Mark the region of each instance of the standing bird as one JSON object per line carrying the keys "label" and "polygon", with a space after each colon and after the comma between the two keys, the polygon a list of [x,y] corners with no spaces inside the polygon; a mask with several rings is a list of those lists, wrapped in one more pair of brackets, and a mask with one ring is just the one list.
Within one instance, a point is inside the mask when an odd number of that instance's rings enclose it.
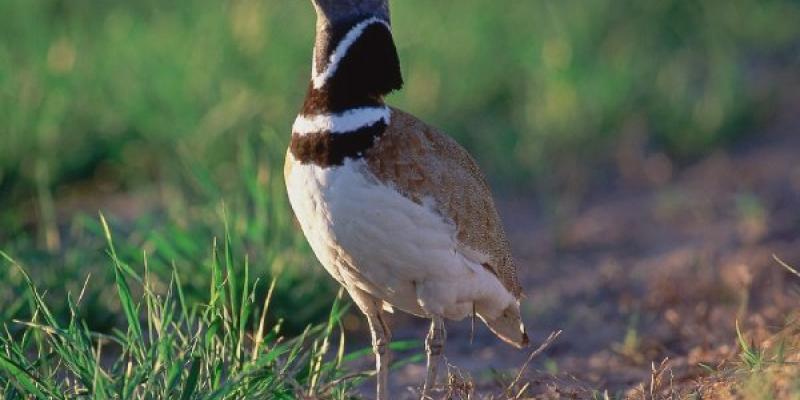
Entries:
{"label": "standing bird", "polygon": [[474,159],[452,139],[407,113],[385,105],[384,96],[403,87],[400,65],[391,30],[388,0],[312,0],[317,16],[311,78],[304,104],[294,123],[284,171],[289,199],[303,232],[322,265],[344,287],[368,320],[376,359],[377,399],[387,399],[390,332],[383,313],[395,309],[433,320],[425,342],[428,370],[421,397],[429,399],[445,341],[444,318],[458,320],[477,315],[498,337],[519,348],[529,343],[518,309],[521,292],[515,266],[488,186]]}

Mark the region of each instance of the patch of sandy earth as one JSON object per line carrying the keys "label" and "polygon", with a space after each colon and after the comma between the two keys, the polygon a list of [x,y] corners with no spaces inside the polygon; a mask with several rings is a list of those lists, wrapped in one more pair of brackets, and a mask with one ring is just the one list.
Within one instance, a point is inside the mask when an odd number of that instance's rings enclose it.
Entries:
{"label": "patch of sandy earth", "polygon": [[[588,397],[587,387],[623,394],[650,378],[651,363],[668,358],[675,385],[690,388],[704,370],[698,363],[714,366],[736,354],[734,321],[740,320],[744,330],[758,341],[779,330],[800,301],[796,280],[771,258],[774,253],[791,264],[800,264],[800,121],[796,116],[765,134],[744,141],[728,151],[718,152],[675,173],[668,183],[647,188],[616,188],[592,196],[591,204],[557,224],[543,222],[531,201],[521,198],[499,201],[525,286],[524,314],[535,345],[555,329],[565,331],[555,344],[533,363],[532,369],[558,370],[558,378],[539,379],[529,374],[532,383],[543,382],[541,393],[551,386],[580,388],[562,394]],[[518,351],[498,341],[478,322],[472,339],[470,321],[448,324],[447,360],[476,379],[480,393],[493,392],[497,385],[491,370],[514,371],[526,359],[527,351]],[[422,384],[425,365],[418,362],[391,373],[394,398],[416,398],[409,387]],[[395,339],[421,339],[426,332],[426,321],[394,316]],[[368,397],[373,386],[370,380],[363,391]]]}

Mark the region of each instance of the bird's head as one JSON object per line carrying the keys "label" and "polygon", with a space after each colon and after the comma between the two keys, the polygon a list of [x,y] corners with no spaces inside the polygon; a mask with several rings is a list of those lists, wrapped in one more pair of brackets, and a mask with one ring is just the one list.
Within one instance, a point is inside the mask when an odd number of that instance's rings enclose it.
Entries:
{"label": "bird's head", "polygon": [[313,82],[317,90],[325,85],[328,96],[350,98],[361,96],[374,102],[392,91],[400,89],[403,83],[399,60],[390,27],[389,0],[311,0],[317,14],[316,35],[314,49]]}
{"label": "bird's head", "polygon": [[367,17],[377,17],[389,22],[389,0],[312,0],[319,21],[326,24],[335,25],[339,22],[350,21]]}

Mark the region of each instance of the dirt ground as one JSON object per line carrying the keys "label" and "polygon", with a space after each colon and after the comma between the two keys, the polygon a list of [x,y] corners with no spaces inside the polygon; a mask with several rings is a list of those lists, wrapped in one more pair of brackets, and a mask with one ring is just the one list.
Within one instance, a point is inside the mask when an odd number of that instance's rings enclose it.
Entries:
{"label": "dirt ground", "polygon": [[[800,302],[800,281],[774,261],[773,254],[793,265],[800,265],[800,112],[800,102],[788,105],[789,112],[765,133],[741,140],[730,149],[678,168],[658,154],[621,154],[621,174],[586,197],[585,205],[557,221],[543,221],[530,200],[521,197],[498,201],[517,260],[527,297],[523,301],[524,316],[535,348],[551,331],[563,330],[563,334],[541,355],[535,359],[525,376],[535,394],[552,397],[585,398],[606,391],[613,397],[636,396],[639,384],[649,385],[653,366],[667,374],[675,393],[688,394],[698,390],[709,371],[735,361],[737,350],[735,324],[738,320],[745,335],[756,344],[768,339],[785,327]],[[447,361],[476,383],[475,398],[497,392],[501,379],[495,371],[514,373],[532,350],[518,351],[502,343],[478,322],[472,338],[470,321],[448,324]],[[414,363],[393,371],[390,378],[395,398],[416,398],[413,387],[422,384],[424,363]],[[394,316],[395,339],[421,339],[426,331],[426,321]],[[371,395],[373,381],[365,384],[364,395]]]}
{"label": "dirt ground", "polygon": [[[506,196],[497,200],[519,269],[524,290],[523,315],[533,344],[522,352],[500,342],[478,321],[473,332],[471,321],[449,322],[446,359],[461,386],[474,385],[471,398],[504,398],[502,390],[534,348],[553,331],[562,330],[560,337],[531,363],[522,380],[530,385],[525,398],[593,398],[607,392],[612,397],[659,398],[639,391],[642,383],[648,392],[654,367],[661,380],[658,390],[683,395],[705,390],[726,379],[709,371],[722,370],[737,359],[736,320],[749,340],[756,344],[771,340],[793,321],[800,302],[800,280],[774,261],[773,254],[793,266],[800,266],[800,98],[789,101],[774,123],[762,133],[744,138],[729,148],[683,166],[672,165],[665,156],[638,148],[636,138],[618,153],[619,172],[605,182],[594,182],[580,204],[557,218],[544,218],[540,201],[526,196]],[[395,368],[390,375],[393,399],[416,399],[425,373],[423,361]],[[390,317],[395,340],[423,340],[428,322],[396,314]],[[369,380],[361,387],[364,398],[371,398],[375,381]],[[351,348],[368,346],[368,339],[362,335]],[[371,368],[371,359],[366,359],[362,368]]]}

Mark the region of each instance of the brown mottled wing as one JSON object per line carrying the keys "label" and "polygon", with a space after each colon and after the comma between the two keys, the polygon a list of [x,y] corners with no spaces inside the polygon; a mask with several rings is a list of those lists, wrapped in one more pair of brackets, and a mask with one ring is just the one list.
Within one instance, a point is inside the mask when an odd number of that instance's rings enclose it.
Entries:
{"label": "brown mottled wing", "polygon": [[406,113],[393,108],[391,123],[377,145],[366,153],[366,158],[370,169],[377,178],[393,185],[407,197],[418,203],[429,197],[435,199],[438,210],[458,227],[457,237],[467,257],[478,261],[499,278],[503,285],[518,299],[522,293],[507,240],[489,188],[483,175],[473,158],[454,140]]}

